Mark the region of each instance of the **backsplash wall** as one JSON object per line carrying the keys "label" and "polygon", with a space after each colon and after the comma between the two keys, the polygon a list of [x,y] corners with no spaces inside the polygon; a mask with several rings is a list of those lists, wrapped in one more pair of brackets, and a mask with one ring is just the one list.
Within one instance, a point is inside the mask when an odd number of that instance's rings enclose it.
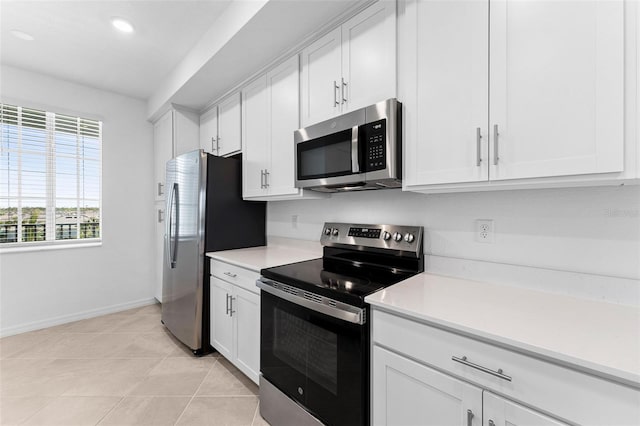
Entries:
{"label": "backsplash wall", "polygon": [[[318,241],[324,221],[418,225],[425,226],[425,254],[449,258],[474,260],[599,275],[636,280],[640,279],[640,186],[502,191],[427,195],[391,190],[356,193],[336,194],[329,199],[268,202],[267,235]],[[480,243],[475,240],[475,219],[493,219],[495,243]],[[293,225],[292,216],[296,216],[297,224]]]}

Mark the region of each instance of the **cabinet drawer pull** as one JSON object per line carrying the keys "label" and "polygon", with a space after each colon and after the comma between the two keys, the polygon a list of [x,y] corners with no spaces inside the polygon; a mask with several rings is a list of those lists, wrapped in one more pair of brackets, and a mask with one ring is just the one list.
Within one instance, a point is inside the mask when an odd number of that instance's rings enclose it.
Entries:
{"label": "cabinet drawer pull", "polygon": [[493,420],[491,419],[489,419],[488,424],[488,426],[495,426],[495,424]]}
{"label": "cabinet drawer pull", "polygon": [[473,410],[468,409],[467,412],[467,426],[472,426],[472,422],[474,415],[472,411]]}
{"label": "cabinet drawer pull", "polygon": [[476,166],[480,166],[482,161],[481,154],[481,141],[482,137],[481,133],[481,129],[479,126],[476,130],[476,145],[477,151]]}
{"label": "cabinet drawer pull", "polygon": [[229,303],[229,297],[230,299],[228,292],[226,295],[226,314],[228,315],[230,310]]}
{"label": "cabinet drawer pull", "polygon": [[463,364],[481,371],[494,376],[508,381],[512,381],[512,377],[508,376],[504,374],[502,369],[499,369],[496,371],[490,369],[474,363],[468,361],[466,356],[462,356],[461,358],[454,356],[452,356],[452,360],[459,363]]}
{"label": "cabinet drawer pull", "polygon": [[164,221],[164,217],[163,213],[164,213],[162,209],[158,209],[157,212],[158,212],[158,216],[157,220],[159,224],[160,223]]}
{"label": "cabinet drawer pull", "polygon": [[265,173],[264,171],[265,177],[265,188],[268,188],[269,186],[268,180],[269,178],[270,172],[269,174],[268,169],[265,169]]}
{"label": "cabinet drawer pull", "polygon": [[332,88],[334,96],[333,105],[333,107],[339,106],[340,104],[340,102],[338,102],[337,95],[337,91],[340,90],[340,87],[334,79],[333,84],[333,88]]}
{"label": "cabinet drawer pull", "polygon": [[237,276],[238,275],[233,273],[226,271],[228,272],[224,272],[224,275],[226,275],[232,278],[236,278]]}
{"label": "cabinet drawer pull", "polygon": [[232,315],[237,311],[233,310],[233,302],[236,298],[232,296],[229,297],[230,301],[230,304],[229,313],[230,317],[234,316]]}
{"label": "cabinet drawer pull", "polygon": [[157,185],[157,194],[158,196],[162,196],[164,194],[163,189],[164,185],[160,182],[158,182]]}

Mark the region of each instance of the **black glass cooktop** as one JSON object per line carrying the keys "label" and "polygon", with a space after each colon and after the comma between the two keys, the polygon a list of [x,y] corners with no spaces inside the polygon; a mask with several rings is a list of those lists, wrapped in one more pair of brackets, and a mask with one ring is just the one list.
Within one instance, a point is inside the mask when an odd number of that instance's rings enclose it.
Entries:
{"label": "black glass cooktop", "polygon": [[284,265],[261,270],[261,276],[288,285],[308,291],[346,303],[361,307],[365,305],[364,298],[368,295],[412,276],[417,272],[399,271],[368,266],[361,266],[328,260],[323,258]]}

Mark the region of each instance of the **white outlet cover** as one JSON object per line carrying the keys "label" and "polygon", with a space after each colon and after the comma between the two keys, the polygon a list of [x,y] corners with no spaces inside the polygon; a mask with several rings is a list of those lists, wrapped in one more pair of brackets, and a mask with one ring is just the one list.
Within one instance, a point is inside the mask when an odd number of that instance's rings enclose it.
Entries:
{"label": "white outlet cover", "polygon": [[494,225],[493,220],[489,219],[477,219],[476,222],[476,231],[475,233],[476,237],[476,241],[482,243],[494,243]]}

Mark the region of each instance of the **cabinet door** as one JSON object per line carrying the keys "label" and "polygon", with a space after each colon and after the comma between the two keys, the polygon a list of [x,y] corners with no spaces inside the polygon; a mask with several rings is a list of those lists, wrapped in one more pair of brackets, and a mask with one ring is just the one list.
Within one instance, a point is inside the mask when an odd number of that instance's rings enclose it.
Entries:
{"label": "cabinet door", "polygon": [[485,424],[490,425],[492,421],[494,426],[566,426],[567,424],[527,408],[486,391],[485,390],[483,395],[484,401],[484,417],[486,420]]}
{"label": "cabinet door", "polygon": [[158,121],[154,123],[154,152],[155,174],[155,185],[154,190],[156,201],[165,200],[165,181],[166,177],[165,174],[166,162],[173,157],[173,111],[167,111]]}
{"label": "cabinet door", "polygon": [[491,2],[490,31],[490,130],[492,134],[490,180],[615,172],[623,170],[624,20],[624,1],[513,1],[497,0]]}
{"label": "cabinet door", "polygon": [[242,134],[243,150],[243,197],[248,198],[266,195],[264,171],[268,168],[269,150],[267,87],[267,81],[266,76],[262,76],[244,88],[242,94],[244,101],[242,107],[242,122],[243,130]]}
{"label": "cabinet door", "polygon": [[154,296],[162,304],[162,280],[163,272],[164,252],[165,212],[165,207],[164,202],[160,201],[155,204],[156,209],[155,226],[155,277]]}
{"label": "cabinet door", "polygon": [[482,425],[482,390],[404,357],[374,345],[373,353],[372,408],[374,425],[404,426],[445,425],[478,426]]}
{"label": "cabinet door", "polygon": [[[364,107],[396,96],[396,2],[389,0],[381,0],[357,15],[342,25],[342,77],[340,91],[343,112]],[[441,39],[440,43],[445,44]]]}
{"label": "cabinet door", "polygon": [[293,134],[295,130],[299,128],[299,66],[298,55],[270,71],[267,75],[268,99],[270,118],[269,122],[270,126],[269,131],[271,144],[270,149],[270,164],[268,171],[267,180],[269,195],[294,195],[299,193],[299,189],[295,187],[295,146]]}
{"label": "cabinet door", "polygon": [[440,1],[422,0],[408,0],[400,3],[400,15],[398,47],[399,59],[399,97],[404,103],[403,119],[405,124],[405,185],[415,185],[483,181],[488,180],[488,26],[489,0]]}
{"label": "cabinet door", "polygon": [[199,149],[199,117],[193,113],[176,110],[174,113],[174,132],[173,136],[174,148],[174,157],[194,150]]}
{"label": "cabinet door", "polygon": [[210,337],[211,345],[228,359],[232,359],[233,341],[233,319],[229,313],[232,293],[232,285],[212,276],[210,278]]}
{"label": "cabinet door", "polygon": [[232,315],[234,319],[234,335],[236,339],[235,348],[235,358],[236,364],[240,370],[244,372],[250,379],[257,383],[260,369],[260,296],[235,286],[232,304]]}
{"label": "cabinet door", "polygon": [[217,156],[218,117],[218,112],[217,107],[214,107],[205,113],[200,117],[199,140],[200,148],[209,153]]}
{"label": "cabinet door", "polygon": [[219,148],[218,155],[225,156],[240,152],[241,148],[241,108],[240,93],[236,93],[223,101],[218,105],[218,146]]}
{"label": "cabinet door", "polygon": [[337,28],[304,49],[301,53],[302,68],[301,83],[301,121],[303,127],[325,120],[338,114],[341,110],[340,99],[340,88],[342,67],[341,62],[341,28]]}

